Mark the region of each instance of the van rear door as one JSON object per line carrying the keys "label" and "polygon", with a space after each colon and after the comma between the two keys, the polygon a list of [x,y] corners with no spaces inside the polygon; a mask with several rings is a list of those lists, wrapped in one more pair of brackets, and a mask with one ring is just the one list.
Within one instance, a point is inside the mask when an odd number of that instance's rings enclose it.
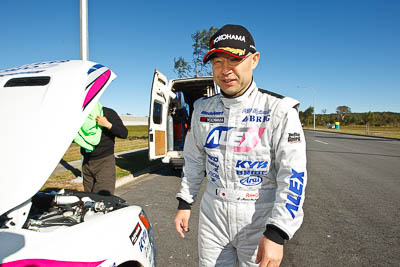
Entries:
{"label": "van rear door", "polygon": [[149,115],[149,126],[148,130],[149,142],[149,159],[152,160],[164,157],[167,151],[167,120],[169,100],[170,97],[175,97],[175,95],[168,86],[168,82],[167,78],[163,74],[156,70],[155,69],[153,80],[151,94],[150,108]]}

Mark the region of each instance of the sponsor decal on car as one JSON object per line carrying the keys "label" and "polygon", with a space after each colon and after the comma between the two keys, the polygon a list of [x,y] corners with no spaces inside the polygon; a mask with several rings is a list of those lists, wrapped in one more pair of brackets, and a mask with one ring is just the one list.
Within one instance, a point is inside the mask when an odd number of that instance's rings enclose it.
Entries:
{"label": "sponsor decal on car", "polygon": [[93,66],[88,70],[87,74],[88,73],[89,74],[103,67],[104,67],[104,66],[100,64],[97,64]]}
{"label": "sponsor decal on car", "polygon": [[131,234],[130,233],[130,237],[129,235],[132,245],[136,245],[135,244],[139,238],[140,235],[142,230],[140,225],[138,222],[135,228]]}
{"label": "sponsor decal on car", "polygon": [[142,253],[145,248],[145,246],[147,242],[147,231],[143,231],[143,234],[140,239],[139,244],[139,248]]}
{"label": "sponsor decal on car", "polygon": [[219,126],[214,128],[210,131],[208,135],[204,146],[211,149],[216,148],[220,146],[225,146],[232,147],[234,152],[248,152],[255,148],[259,142],[263,134],[264,134],[265,128],[242,128],[233,130],[230,134],[228,140],[227,135],[228,131],[232,130],[234,127]]}
{"label": "sponsor decal on car", "polygon": [[224,117],[200,117],[200,122],[216,123],[224,123]]}
{"label": "sponsor decal on car", "polygon": [[247,186],[249,187],[258,185],[262,183],[263,179],[262,177],[258,176],[249,176],[245,178],[242,178],[240,181],[240,182],[242,185]]}
{"label": "sponsor decal on car", "polygon": [[297,212],[299,207],[303,191],[304,178],[304,172],[298,172],[293,169],[292,170],[292,176],[290,177],[289,190],[290,191],[287,195],[287,199],[288,201],[285,206],[286,208],[290,213],[293,219],[296,217],[295,212]]}
{"label": "sponsor decal on car", "polygon": [[4,74],[0,73],[0,77],[9,76],[23,74],[34,74],[44,72],[44,70],[40,70],[38,71],[29,71],[25,72],[13,73],[8,73]]}
{"label": "sponsor decal on car", "polygon": [[16,75],[21,74],[31,74],[43,72],[47,69],[56,66],[60,63],[68,62],[70,60],[63,60],[59,61],[52,61],[29,64],[18,67],[2,70],[0,72],[0,77]]}
{"label": "sponsor decal on car", "polygon": [[144,253],[146,258],[149,259],[150,263],[152,263],[154,258],[154,251],[153,251],[151,242],[149,242],[149,236],[146,230],[144,230],[139,242],[139,248],[141,253]]}
{"label": "sponsor decal on car", "polygon": [[293,132],[295,133],[289,133],[288,136],[288,142],[291,143],[299,143],[301,142],[300,133]]}

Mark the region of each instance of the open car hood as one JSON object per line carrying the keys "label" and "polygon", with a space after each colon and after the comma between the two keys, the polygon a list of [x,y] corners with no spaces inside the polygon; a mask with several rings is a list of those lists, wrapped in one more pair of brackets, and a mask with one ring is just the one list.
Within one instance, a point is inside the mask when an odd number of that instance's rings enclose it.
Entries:
{"label": "open car hood", "polygon": [[37,63],[0,71],[0,115],[2,113],[0,137],[0,215],[28,201],[44,184],[53,171],[68,148],[84,121],[96,102],[110,83],[116,76],[112,71],[102,65],[90,61],[74,60]]}

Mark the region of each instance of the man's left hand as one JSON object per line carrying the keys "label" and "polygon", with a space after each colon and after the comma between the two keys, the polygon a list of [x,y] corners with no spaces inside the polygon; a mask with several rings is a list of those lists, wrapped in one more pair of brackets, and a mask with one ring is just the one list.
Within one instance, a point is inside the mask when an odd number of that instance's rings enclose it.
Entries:
{"label": "man's left hand", "polygon": [[281,245],[270,240],[263,235],[259,243],[258,247],[258,251],[256,261],[257,265],[259,262],[259,267],[278,267],[280,264],[283,258],[283,245]]}

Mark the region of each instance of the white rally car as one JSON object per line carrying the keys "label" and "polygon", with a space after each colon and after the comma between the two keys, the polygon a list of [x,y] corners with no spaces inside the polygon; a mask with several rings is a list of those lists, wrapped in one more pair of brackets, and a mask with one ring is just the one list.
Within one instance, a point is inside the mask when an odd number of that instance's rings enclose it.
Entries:
{"label": "white rally car", "polygon": [[116,76],[109,68],[93,62],[76,60],[37,63],[0,71],[0,114],[2,115],[0,137],[0,267],[19,266],[156,266],[156,248],[153,237],[152,226],[141,207],[128,205],[124,200],[116,196],[106,196],[63,189],[39,191],[49,177],[69,146],[89,113],[106,88]]}

